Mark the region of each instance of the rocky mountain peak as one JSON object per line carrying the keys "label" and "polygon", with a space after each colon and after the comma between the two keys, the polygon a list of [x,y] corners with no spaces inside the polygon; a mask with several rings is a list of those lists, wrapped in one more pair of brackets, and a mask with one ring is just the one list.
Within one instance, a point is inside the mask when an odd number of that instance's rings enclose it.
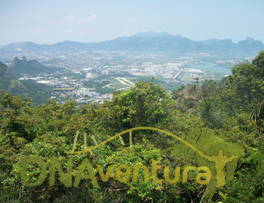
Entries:
{"label": "rocky mountain peak", "polygon": [[11,65],[11,66],[15,66],[19,64],[20,63],[20,59],[17,57],[16,57],[12,60]]}
{"label": "rocky mountain peak", "polygon": [[22,58],[22,62],[28,62],[26,58],[26,57],[23,56]]}

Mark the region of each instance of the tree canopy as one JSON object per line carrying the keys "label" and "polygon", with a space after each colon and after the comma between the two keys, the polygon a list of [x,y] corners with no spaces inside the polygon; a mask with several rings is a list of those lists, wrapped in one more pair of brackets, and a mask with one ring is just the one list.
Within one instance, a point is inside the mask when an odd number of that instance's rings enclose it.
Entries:
{"label": "tree canopy", "polygon": [[[264,187],[263,183],[264,175],[263,171],[264,165],[263,155],[264,151],[263,123],[264,67],[264,52],[261,52],[251,63],[247,62],[238,65],[232,69],[232,74],[219,82],[208,80],[201,85],[183,87],[173,92],[171,98],[160,85],[154,85],[153,80],[137,82],[134,87],[126,91],[115,92],[112,101],[106,101],[102,104],[91,103],[80,107],[77,102],[71,100],[59,105],[55,100],[50,100],[48,104],[33,107],[29,98],[23,100],[19,97],[4,92],[0,93],[0,193],[1,200],[8,202],[183,202],[254,202],[263,202]],[[203,185],[196,183],[199,164],[207,164],[206,160],[198,157],[199,153],[183,145],[183,141],[187,142],[211,159],[220,154],[220,148],[226,157],[234,157],[232,149],[238,149],[240,154],[236,164],[227,164],[225,169],[232,172],[226,176],[226,184],[218,187],[212,182]],[[36,162],[29,162],[27,166],[23,165],[23,160],[35,157],[41,158],[46,165],[47,174],[54,174],[54,179],[45,179],[41,185],[32,187],[23,185],[21,181],[26,181],[30,184],[35,182],[40,176],[42,170]],[[148,129],[130,132],[111,138],[122,131],[144,126],[157,128],[173,134],[174,138],[159,131]],[[132,171],[140,164],[136,181],[132,173],[127,175],[125,170],[117,169],[121,166],[128,165]],[[167,173],[172,182],[178,170],[181,175],[178,182],[171,184],[165,181],[153,181],[164,179],[163,173]],[[193,170],[186,172],[186,182],[183,181],[184,169],[189,166],[193,166]],[[90,173],[82,168],[88,163],[94,170]],[[85,150],[90,147],[95,147],[82,153],[70,154],[65,153]],[[70,185],[77,179],[83,179],[78,182],[78,188]],[[94,175],[98,188],[91,179],[89,174]],[[212,167],[212,178],[217,177]],[[209,188],[214,189],[212,194],[208,195]],[[153,166],[157,167],[156,171],[150,171]],[[123,178],[130,181],[118,181]],[[206,143],[206,147],[199,143]],[[204,175],[200,180],[206,179]]]}

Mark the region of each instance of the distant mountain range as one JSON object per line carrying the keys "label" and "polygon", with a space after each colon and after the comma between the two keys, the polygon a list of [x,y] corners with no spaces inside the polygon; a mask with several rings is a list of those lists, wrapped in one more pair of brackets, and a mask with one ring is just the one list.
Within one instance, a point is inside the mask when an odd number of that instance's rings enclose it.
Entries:
{"label": "distant mountain range", "polygon": [[122,37],[107,41],[96,43],[97,42],[89,43],[85,43],[69,41],[60,42],[52,45],[39,45],[31,42],[15,43],[0,47],[0,54],[3,53],[44,52],[74,52],[88,50],[98,50],[121,51],[135,51],[158,52],[169,52],[182,54],[187,53],[198,53],[202,52],[219,55],[244,55],[255,56],[262,50],[264,50],[264,44],[260,41],[249,37],[246,39],[237,43],[232,42],[232,40],[228,39],[223,40],[213,39],[202,41],[194,41],[179,35],[174,36],[166,32],[157,33],[153,32],[142,32],[129,37]]}

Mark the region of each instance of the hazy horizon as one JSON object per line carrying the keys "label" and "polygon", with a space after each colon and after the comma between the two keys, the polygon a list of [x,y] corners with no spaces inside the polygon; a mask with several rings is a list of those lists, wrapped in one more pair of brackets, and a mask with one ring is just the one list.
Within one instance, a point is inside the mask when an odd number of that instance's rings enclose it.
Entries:
{"label": "hazy horizon", "polygon": [[[51,45],[67,41],[73,42],[88,43],[99,43],[101,42],[114,40],[120,37],[130,37],[140,33],[154,32],[154,31],[147,31],[145,32],[138,32],[132,35],[128,36],[120,36],[116,38],[106,40],[102,41],[98,41],[96,42],[94,41],[90,42],[86,42],[70,40],[66,40],[60,41],[53,43],[37,43],[33,41],[26,41],[14,42],[10,42],[12,43],[1,45],[0,43],[0,47],[3,46],[4,46],[14,43],[32,43],[40,45]],[[250,36],[248,36],[244,39],[242,39],[237,42],[233,42],[235,41],[229,38],[223,39],[214,38],[204,39],[205,40],[213,40],[215,39],[220,40],[224,40],[229,39],[227,40],[232,40],[233,43],[237,43],[241,41],[246,40],[248,37],[253,38]],[[194,41],[204,41],[202,40],[194,40],[190,38],[187,38]],[[177,34],[175,35],[173,35],[165,31],[162,31],[165,32],[173,36],[177,36]],[[187,37],[183,36],[179,35],[182,37],[186,38]],[[255,40],[259,40],[259,39],[252,38]],[[163,33],[161,32],[155,32],[156,33]],[[260,40],[261,41],[264,45],[264,42]]]}
{"label": "hazy horizon", "polygon": [[153,31],[154,32],[167,32],[172,35],[180,35],[195,41],[200,41],[210,39],[230,39],[235,43],[244,40],[248,37],[264,42],[264,27],[261,26],[264,15],[262,9],[264,6],[264,1],[241,1],[237,0],[229,1],[225,0],[221,1],[217,1],[202,0],[198,2],[193,0],[180,1],[176,0],[154,1],[147,0],[143,1],[127,1],[113,0],[109,2],[95,1],[85,1],[81,0],[72,2],[59,0],[60,1],[42,1],[24,0],[26,1],[12,0],[8,1],[0,0],[1,9],[0,16],[0,24],[1,28],[0,37],[0,47],[15,42],[25,42],[29,41],[38,44],[53,44],[67,40],[72,41],[89,43],[90,42],[100,42],[113,39],[124,36],[131,36],[139,32]]}

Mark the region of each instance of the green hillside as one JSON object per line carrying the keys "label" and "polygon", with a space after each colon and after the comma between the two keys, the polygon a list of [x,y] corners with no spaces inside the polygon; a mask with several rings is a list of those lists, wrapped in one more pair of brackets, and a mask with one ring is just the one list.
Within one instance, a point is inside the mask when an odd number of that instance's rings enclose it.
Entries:
{"label": "green hillside", "polygon": [[[201,85],[193,85],[173,91],[171,99],[161,85],[154,85],[151,80],[138,82],[127,91],[115,92],[113,99],[102,104],[89,104],[79,107],[77,103],[71,100],[62,104],[58,104],[53,100],[47,105],[32,107],[29,99],[22,101],[17,97],[6,93],[1,93],[0,100],[0,165],[0,199],[4,202],[176,202],[184,203],[189,202],[264,202],[264,161],[263,157],[264,149],[264,98],[264,52],[262,52],[250,63],[242,63],[232,69],[232,75],[219,82],[210,80]],[[14,81],[11,86],[18,86]]]}
{"label": "green hillside", "polygon": [[56,68],[46,67],[37,61],[35,60],[31,60],[29,61],[24,57],[23,56],[21,60],[17,57],[15,57],[12,61],[10,67],[9,67],[11,72],[17,77],[20,77],[22,74],[26,74],[33,75],[45,72],[46,73],[53,73],[61,69]]}
{"label": "green hillside", "polygon": [[43,84],[39,84],[33,81],[20,81],[15,78],[7,66],[1,62],[0,63],[0,90],[12,94],[16,96],[20,96],[21,98],[32,97],[34,106],[35,105],[40,105],[44,103],[48,103],[50,91],[49,87]]}

